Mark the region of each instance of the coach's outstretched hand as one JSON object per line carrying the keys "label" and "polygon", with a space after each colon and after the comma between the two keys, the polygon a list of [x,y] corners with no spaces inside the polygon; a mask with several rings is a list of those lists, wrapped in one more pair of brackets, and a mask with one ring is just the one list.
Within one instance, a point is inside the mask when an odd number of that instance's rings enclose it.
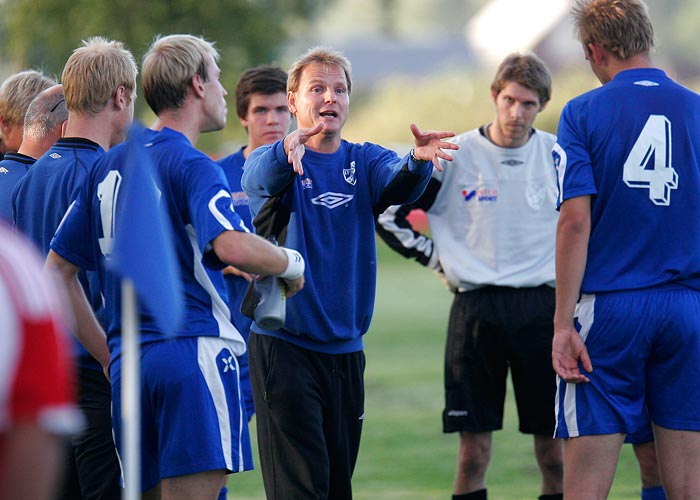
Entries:
{"label": "coach's outstretched hand", "polygon": [[440,164],[440,159],[452,161],[453,157],[443,151],[443,149],[456,150],[460,148],[454,143],[444,141],[443,139],[456,136],[453,131],[432,131],[422,132],[417,125],[413,123],[409,126],[414,137],[414,148],[413,153],[416,158],[425,161],[432,161],[435,168],[439,171],[443,170]]}
{"label": "coach's outstretched hand", "polygon": [[303,175],[303,167],[301,161],[305,152],[305,148],[304,144],[313,136],[321,132],[324,127],[324,123],[319,123],[311,128],[301,129],[297,129],[285,137],[284,142],[284,147],[288,157],[288,162],[292,164],[295,172],[299,175]]}

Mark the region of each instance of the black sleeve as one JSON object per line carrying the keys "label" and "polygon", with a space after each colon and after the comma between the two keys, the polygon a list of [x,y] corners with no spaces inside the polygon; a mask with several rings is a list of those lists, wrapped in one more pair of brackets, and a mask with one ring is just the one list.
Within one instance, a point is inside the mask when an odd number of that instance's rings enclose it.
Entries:
{"label": "black sleeve", "polygon": [[439,263],[433,256],[433,242],[431,238],[414,230],[407,219],[408,214],[415,209],[420,209],[427,212],[433,204],[441,185],[440,181],[431,178],[426,189],[420,198],[411,204],[391,206],[378,216],[376,229],[381,239],[394,250],[405,257],[414,259],[423,265],[431,268],[436,271],[441,271]]}

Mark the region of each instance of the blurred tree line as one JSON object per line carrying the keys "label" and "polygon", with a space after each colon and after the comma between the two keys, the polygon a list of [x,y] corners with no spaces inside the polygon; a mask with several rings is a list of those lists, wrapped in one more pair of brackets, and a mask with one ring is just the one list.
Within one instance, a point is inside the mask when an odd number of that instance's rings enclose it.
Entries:
{"label": "blurred tree line", "polygon": [[[488,0],[317,0],[0,0],[0,34],[1,58],[12,65],[7,71],[36,68],[59,77],[65,60],[85,37],[100,35],[123,41],[139,61],[156,34],[193,33],[214,41],[221,53],[224,85],[231,93],[241,70],[258,64],[275,63],[287,68],[290,54],[316,43],[336,43],[342,32],[348,36],[363,36],[367,24],[376,25],[386,38],[400,40],[425,31],[458,37],[467,22]],[[459,132],[481,125],[494,117],[488,89],[494,68],[468,67],[450,73],[425,75],[421,78],[393,76],[378,78],[370,87],[354,86],[351,117],[345,130],[346,139],[359,141],[368,140],[389,145],[410,141],[409,123],[416,122],[421,128],[452,129]],[[700,58],[696,40],[700,19],[700,0],[646,0],[655,26],[657,43],[653,61],[696,91],[700,90]],[[554,75],[554,92],[552,101],[536,122],[536,126],[555,132],[561,106],[570,98],[598,84],[582,58],[578,56],[571,67]],[[245,140],[244,132],[237,122],[231,95],[229,101],[229,124],[223,134],[204,134],[200,148],[218,153],[231,152],[233,145],[221,145],[222,141],[241,142]],[[147,123],[150,119],[145,100],[137,99],[137,112]]]}
{"label": "blurred tree line", "polygon": [[[280,54],[288,40],[297,33],[306,31],[317,10],[333,0],[218,0],[214,1],[190,0],[0,0],[0,45],[3,51],[2,59],[11,63],[11,71],[27,68],[42,69],[45,73],[59,78],[64,64],[73,49],[80,45],[82,39],[98,35],[121,41],[132,51],[138,64],[156,34],[188,33],[202,36],[215,43],[222,56],[220,63],[223,83],[231,94],[240,71],[258,64],[279,62]],[[142,115],[147,107],[144,99],[137,99],[137,114]],[[229,98],[229,121],[236,120],[233,100]]]}
{"label": "blurred tree line", "polygon": [[43,67],[49,72],[59,74],[66,59],[81,40],[94,35],[101,35],[124,42],[139,60],[157,34],[188,33],[199,35],[215,42],[223,57],[221,67],[233,73],[259,62],[275,60],[285,40],[306,26],[316,10],[324,3],[313,0],[221,0],[217,1],[181,0],[5,0],[0,6],[4,27],[2,32],[5,57],[24,67]]}

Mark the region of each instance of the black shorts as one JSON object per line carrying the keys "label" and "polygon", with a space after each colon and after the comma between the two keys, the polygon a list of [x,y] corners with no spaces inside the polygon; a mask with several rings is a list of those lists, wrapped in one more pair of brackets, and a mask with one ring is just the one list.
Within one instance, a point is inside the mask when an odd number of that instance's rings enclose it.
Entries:
{"label": "black shorts", "polygon": [[556,377],[552,367],[551,355],[555,293],[553,288],[546,286],[520,289],[490,286],[468,292],[456,294],[450,313],[445,360],[445,387],[446,407],[443,413],[443,432],[482,432],[502,429],[507,377],[510,368],[520,423],[519,430],[526,434],[552,435],[555,427],[554,408],[556,389]]}
{"label": "black shorts", "polygon": [[310,498],[348,500],[352,499],[351,480],[359,450],[364,411],[364,378],[365,357],[363,352],[334,355],[308,350],[281,339],[251,332],[249,339],[249,356],[251,380],[255,402],[258,445],[264,486],[268,498]]}

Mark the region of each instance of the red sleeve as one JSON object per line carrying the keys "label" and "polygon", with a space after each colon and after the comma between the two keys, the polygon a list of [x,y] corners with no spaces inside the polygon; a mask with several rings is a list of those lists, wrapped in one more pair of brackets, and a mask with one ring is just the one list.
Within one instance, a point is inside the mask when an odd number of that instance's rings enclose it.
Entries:
{"label": "red sleeve", "polygon": [[35,421],[47,431],[60,434],[74,432],[80,428],[81,416],[75,406],[75,369],[69,351],[69,339],[64,329],[65,321],[62,313],[63,307],[59,291],[52,279],[41,268],[41,261],[30,244],[0,227],[0,239],[3,243],[0,247],[0,331],[4,332],[0,337],[0,432],[21,421]]}
{"label": "red sleeve", "polygon": [[54,319],[50,318],[27,319],[21,320],[22,336],[10,399],[11,408],[10,412],[11,418],[14,422],[29,420],[39,421],[46,430],[57,433],[71,432],[73,426],[75,394],[74,367],[69,354],[65,336]]}

